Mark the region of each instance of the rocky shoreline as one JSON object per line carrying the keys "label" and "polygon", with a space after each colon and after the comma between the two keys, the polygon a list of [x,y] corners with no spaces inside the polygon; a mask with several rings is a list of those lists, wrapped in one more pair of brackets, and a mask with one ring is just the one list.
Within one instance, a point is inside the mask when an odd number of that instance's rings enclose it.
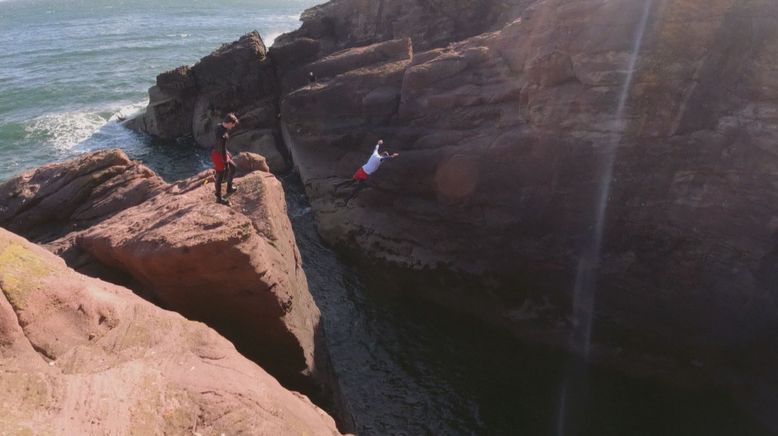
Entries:
{"label": "rocky shoreline", "polygon": [[[203,148],[225,112],[236,112],[242,121],[230,146],[268,157],[248,157],[257,170],[243,176],[253,195],[238,194],[238,211],[213,214],[202,174],[170,185],[115,151],[91,155],[67,169],[50,165],[0,185],[0,225],[56,252],[79,271],[125,285],[165,307],[209,324],[289,387],[313,394],[329,388],[326,357],[317,328],[319,314],[308,293],[277,180],[272,176],[294,168],[302,177],[323,238],[340,251],[407,283],[419,297],[476,316],[527,341],[578,352],[571,339],[580,327],[574,290],[580,263],[597,223],[596,203],[604,182],[608,186],[601,253],[597,252],[595,297],[588,315],[594,322],[589,359],[621,371],[683,384],[725,386],[772,428],[778,429],[772,406],[778,407],[778,379],[772,370],[778,362],[778,309],[775,176],[778,172],[777,83],[772,61],[778,52],[778,3],[761,0],[645,2],[635,0],[383,1],[334,0],[304,12],[300,29],[278,38],[269,50],[256,31],[225,45],[196,64],[159,74],[146,112],[125,125],[163,139],[188,137]],[[338,183],[348,179],[381,137],[400,157],[371,178],[369,187],[346,207]],[[198,266],[203,263],[235,276],[237,287],[223,290],[231,298],[211,308],[213,293],[223,282]],[[248,329],[269,332],[255,343],[239,334]],[[184,295],[167,270],[191,280]],[[235,264],[252,267],[237,275],[229,269]],[[271,310],[243,313],[252,304]]]}

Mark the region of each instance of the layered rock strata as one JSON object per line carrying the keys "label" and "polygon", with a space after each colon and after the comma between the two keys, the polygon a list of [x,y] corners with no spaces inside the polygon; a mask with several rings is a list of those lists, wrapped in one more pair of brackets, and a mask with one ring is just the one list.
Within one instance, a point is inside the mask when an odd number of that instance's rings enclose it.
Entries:
{"label": "layered rock strata", "polygon": [[232,340],[244,354],[259,363],[289,387],[314,394],[329,376],[325,368],[322,374],[316,369],[329,366],[319,322],[320,314],[310,294],[289,220],[280,182],[270,173],[264,159],[256,155],[241,155],[235,160],[243,168],[237,181],[240,191],[231,197],[232,208],[214,203],[211,172],[207,171],[173,184],[167,184],[146,167],[131,161],[119,150],[107,150],[84,155],[69,161],[48,165],[22,174],[0,185],[3,206],[0,210],[0,226],[45,243],[46,247],[65,258],[70,265],[92,275],[127,284],[150,300],[190,318],[205,322]]}
{"label": "layered rock strata", "polygon": [[0,429],[15,434],[222,434],[245,433],[264,435],[293,434],[338,435],[333,419],[302,395],[288,391],[262,369],[239,354],[229,342],[204,325],[156,307],[124,288],[78,274],[49,252],[0,228],[0,389],[3,393],[3,406],[0,410]]}

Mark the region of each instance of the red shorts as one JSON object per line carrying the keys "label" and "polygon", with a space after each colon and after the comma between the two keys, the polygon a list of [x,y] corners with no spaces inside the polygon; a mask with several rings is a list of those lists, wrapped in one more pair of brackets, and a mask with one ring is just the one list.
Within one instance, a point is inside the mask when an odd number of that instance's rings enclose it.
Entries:
{"label": "red shorts", "polygon": [[352,177],[352,180],[363,181],[368,179],[369,175],[364,171],[362,167],[360,167],[354,174]]}
{"label": "red shorts", "polygon": [[[221,172],[225,170],[226,163],[223,159],[220,152],[216,150],[212,150],[210,157],[213,164],[214,170],[217,172]],[[231,155],[228,151],[227,156],[228,160],[231,160]]]}

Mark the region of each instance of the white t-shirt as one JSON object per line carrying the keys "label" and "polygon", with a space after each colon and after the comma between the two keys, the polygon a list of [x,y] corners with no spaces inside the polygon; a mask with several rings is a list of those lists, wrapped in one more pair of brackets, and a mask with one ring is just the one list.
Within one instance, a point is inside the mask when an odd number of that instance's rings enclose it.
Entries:
{"label": "white t-shirt", "polygon": [[380,144],[377,144],[372,154],[365,165],[362,166],[363,171],[369,175],[373,174],[380,166],[383,160],[387,159],[379,154],[379,150]]}

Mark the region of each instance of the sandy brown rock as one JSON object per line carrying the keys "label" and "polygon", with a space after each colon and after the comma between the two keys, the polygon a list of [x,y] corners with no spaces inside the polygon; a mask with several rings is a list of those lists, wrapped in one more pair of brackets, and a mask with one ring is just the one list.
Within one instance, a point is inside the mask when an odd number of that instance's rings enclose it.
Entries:
{"label": "sandy brown rock", "polygon": [[270,51],[280,68],[286,71],[290,65],[310,62],[339,50],[397,39],[410,38],[417,49],[422,50],[438,47],[494,29],[512,18],[531,1],[525,0],[486,1],[452,0],[406,0],[390,1],[334,0],[308,9],[301,16],[302,25],[298,30],[279,36]]}
{"label": "sandy brown rock", "polygon": [[267,435],[294,434],[338,435],[333,419],[302,395],[288,391],[262,369],[239,354],[231,344],[203,324],[189,321],[174,313],[162,310],[136,296],[129,290],[78,274],[66,267],[60,258],[0,228],[0,389],[3,393],[3,406],[0,410],[0,428],[13,434],[238,434],[242,433]]}
{"label": "sandy brown rock", "polygon": [[234,342],[243,353],[257,362],[288,386],[313,394],[327,396],[327,353],[319,328],[319,312],[310,295],[286,209],[281,183],[269,172],[265,158],[247,152],[234,158],[240,169],[239,193],[232,196],[233,208],[216,205],[211,170],[173,184],[167,184],[146,167],[131,161],[121,151],[107,150],[83,155],[69,161],[48,165],[21,175],[0,185],[0,193],[10,199],[2,205],[2,225],[45,243],[47,248],[63,257],[70,266],[84,273],[130,287],[145,297],[190,318],[206,322]]}
{"label": "sandy brown rock", "polygon": [[289,221],[280,182],[269,172],[253,172],[238,179],[239,192],[231,196],[232,208],[215,204],[211,184],[203,185],[211,177],[208,171],[173,185],[155,197],[79,234],[75,244],[105,265],[126,272],[134,278],[164,306],[193,319],[204,321],[235,341],[240,350],[286,383],[298,386],[314,372],[314,337],[319,326],[319,312],[310,295]]}
{"label": "sandy brown rock", "polygon": [[78,229],[82,229],[101,221],[124,209],[138,204],[153,196],[165,183],[147,167],[130,160],[124,152],[117,150],[105,150],[88,154],[63,162],[53,163],[22,173],[0,184],[0,226],[39,242],[47,242],[58,238]]}

